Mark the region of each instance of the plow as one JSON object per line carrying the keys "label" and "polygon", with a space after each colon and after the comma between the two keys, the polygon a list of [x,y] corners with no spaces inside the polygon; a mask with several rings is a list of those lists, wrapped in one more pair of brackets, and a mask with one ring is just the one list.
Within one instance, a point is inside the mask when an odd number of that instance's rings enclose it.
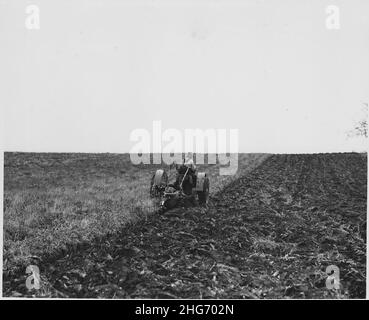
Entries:
{"label": "plow", "polygon": [[151,179],[150,188],[150,196],[158,200],[159,204],[159,212],[163,212],[176,207],[183,206],[194,206],[198,205],[203,206],[207,204],[209,196],[209,178],[205,172],[199,172],[183,165],[176,167],[177,171],[175,181],[170,182],[167,172],[163,169],[156,170]]}

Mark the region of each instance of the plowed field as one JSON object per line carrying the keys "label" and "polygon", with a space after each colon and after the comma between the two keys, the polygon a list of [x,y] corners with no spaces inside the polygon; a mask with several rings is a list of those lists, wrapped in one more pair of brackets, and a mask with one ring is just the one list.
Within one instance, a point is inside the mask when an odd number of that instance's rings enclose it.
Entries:
{"label": "plowed field", "polygon": [[[70,252],[56,261],[47,261],[42,265],[41,276],[43,285],[40,291],[27,292],[24,286],[25,277],[4,279],[5,289],[4,295],[23,294],[29,296],[68,297],[141,298],[364,298],[366,287],[366,211],[367,189],[367,157],[359,154],[316,154],[312,155],[273,155],[251,172],[242,176],[211,196],[208,207],[176,208],[161,215],[153,214],[139,222],[126,227],[114,235]],[[330,265],[336,265],[340,272],[340,290],[330,290],[326,288],[326,268]]]}

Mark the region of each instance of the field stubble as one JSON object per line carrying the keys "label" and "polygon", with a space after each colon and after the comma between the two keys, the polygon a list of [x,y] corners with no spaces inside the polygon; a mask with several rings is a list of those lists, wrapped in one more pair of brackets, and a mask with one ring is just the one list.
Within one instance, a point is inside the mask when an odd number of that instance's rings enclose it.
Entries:
{"label": "field stubble", "polygon": [[[4,274],[11,274],[35,261],[39,263],[45,259],[52,259],[80,246],[88,245],[95,241],[115,233],[125,225],[133,223],[156,211],[157,205],[149,196],[149,183],[152,175],[158,167],[164,167],[169,170],[167,165],[132,165],[128,154],[79,154],[27,153],[5,153],[4,186]],[[253,169],[268,156],[264,154],[239,154],[239,170],[235,176],[219,176],[219,165],[200,165],[198,170],[206,170],[210,176],[211,186],[211,193],[218,191],[225,185],[242,174]],[[173,168],[170,172],[170,178],[174,178],[175,173]]]}

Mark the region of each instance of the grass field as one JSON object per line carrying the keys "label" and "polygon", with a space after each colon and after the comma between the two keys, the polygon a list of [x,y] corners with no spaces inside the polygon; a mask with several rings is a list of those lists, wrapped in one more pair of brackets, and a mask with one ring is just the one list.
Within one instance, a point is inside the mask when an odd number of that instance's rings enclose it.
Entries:
{"label": "grass field", "polygon": [[[125,225],[141,219],[154,212],[156,207],[149,195],[149,182],[158,165],[132,165],[128,154],[96,154],[4,153],[4,274],[11,274],[20,268],[23,268],[35,259],[41,260],[64,254],[71,248],[90,243],[95,240],[117,232]],[[219,165],[202,165],[199,169],[209,172],[211,184],[210,193],[218,191],[228,183],[259,165],[268,156],[263,154],[239,154],[239,169],[236,176],[219,176]]]}

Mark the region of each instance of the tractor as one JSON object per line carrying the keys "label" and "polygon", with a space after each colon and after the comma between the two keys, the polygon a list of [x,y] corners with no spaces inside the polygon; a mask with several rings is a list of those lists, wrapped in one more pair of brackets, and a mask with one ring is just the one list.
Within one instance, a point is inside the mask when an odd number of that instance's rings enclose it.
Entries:
{"label": "tractor", "polygon": [[176,165],[176,180],[170,184],[167,172],[163,169],[158,169],[152,177],[150,185],[150,196],[160,200],[160,211],[165,211],[178,206],[198,205],[207,205],[209,194],[209,178],[205,172],[198,172],[195,170],[182,164],[183,165]]}

